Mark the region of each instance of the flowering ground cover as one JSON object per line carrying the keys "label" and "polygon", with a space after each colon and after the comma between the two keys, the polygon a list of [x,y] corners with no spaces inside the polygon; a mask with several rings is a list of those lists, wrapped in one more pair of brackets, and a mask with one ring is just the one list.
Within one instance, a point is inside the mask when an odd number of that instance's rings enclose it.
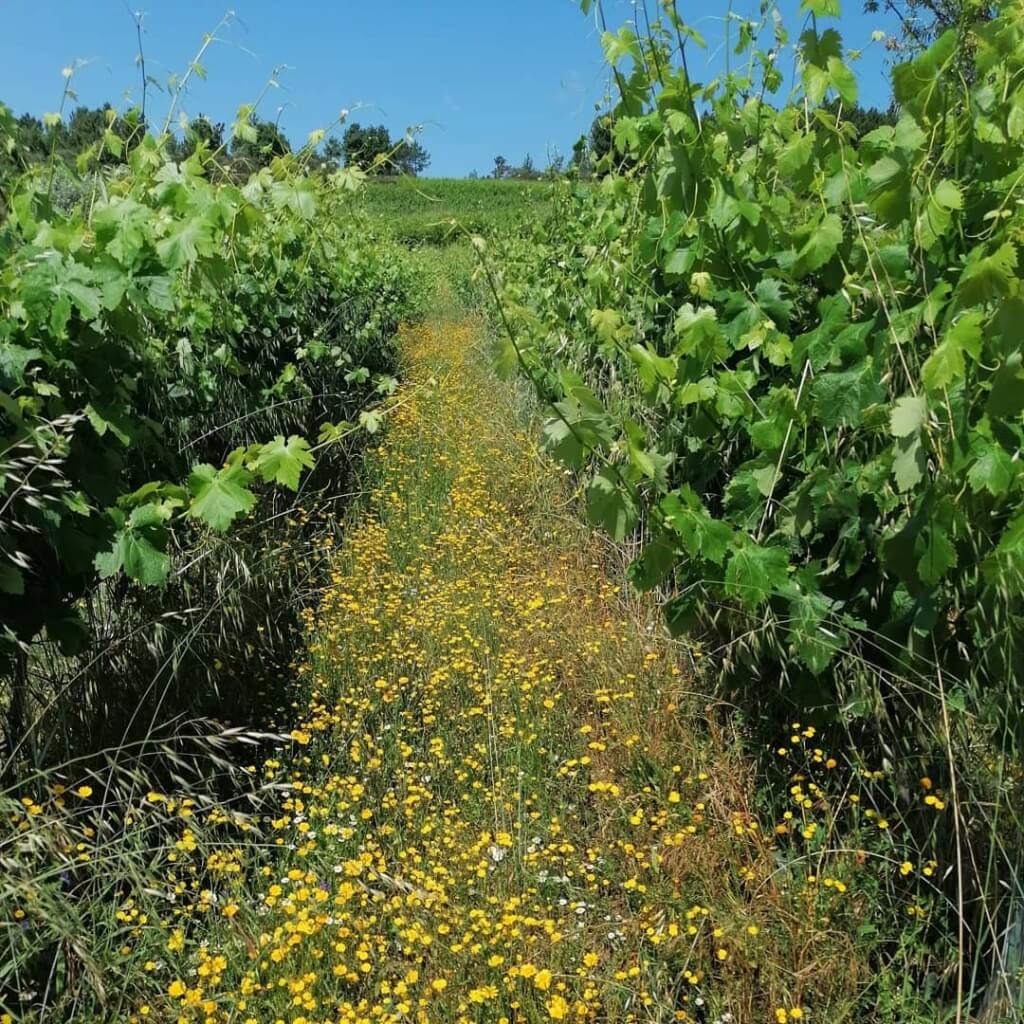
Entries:
{"label": "flowering ground cover", "polygon": [[[477,322],[450,319],[405,328],[401,339],[408,370],[383,440],[367,467],[369,495],[336,553],[330,584],[309,616],[289,739],[248,769],[258,810],[196,798],[189,792],[140,794],[128,828],[163,836],[119,890],[109,954],[124,966],[120,985],[106,971],[77,1019],[308,1024],[386,1022],[839,1020],[867,1003],[883,1007],[908,975],[872,975],[873,935],[889,933],[873,895],[887,878],[909,887],[904,942],[924,927],[930,903],[911,894],[936,871],[900,855],[871,805],[882,775],[851,771],[819,748],[814,729],[797,724],[778,754],[786,809],[772,818],[749,761],[709,699],[692,692],[700,650],[667,639],[653,606],[619,588],[601,541],[582,526],[559,470],[535,446],[528,400],[489,373]],[[86,784],[22,804],[24,849],[64,862],[66,873],[103,855],[102,795]],[[20,919],[28,930],[54,911],[28,882]],[[829,841],[842,819],[847,843]],[[73,904],[66,889],[48,897]]]}

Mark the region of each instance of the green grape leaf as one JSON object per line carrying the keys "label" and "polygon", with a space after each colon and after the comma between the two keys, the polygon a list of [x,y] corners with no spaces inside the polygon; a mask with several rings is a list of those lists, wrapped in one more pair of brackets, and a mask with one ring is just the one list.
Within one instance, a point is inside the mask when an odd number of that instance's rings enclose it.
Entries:
{"label": "green grape leaf", "polygon": [[928,137],[911,114],[904,112],[897,121],[893,131],[893,141],[895,146],[913,154],[926,144]]}
{"label": "green grape leaf", "polygon": [[322,445],[326,445],[338,443],[351,433],[355,429],[351,423],[346,421],[340,421],[337,423],[326,422],[321,425],[318,436],[318,443]]}
{"label": "green grape leaf", "polygon": [[93,214],[93,225],[99,242],[103,244],[106,252],[125,267],[130,266],[143,250],[148,240],[149,226],[152,215],[148,208],[129,197],[116,197],[97,205]]}
{"label": "green grape leaf", "polygon": [[628,449],[631,464],[641,475],[653,481],[661,491],[667,488],[667,474],[675,456],[671,454],[666,455],[644,447],[640,444],[630,443]]}
{"label": "green grape leaf", "polygon": [[919,245],[926,250],[930,248],[947,233],[952,225],[952,218],[949,210],[931,198],[926,203],[925,208],[915,222],[915,232]]}
{"label": "green grape leaf", "polygon": [[515,375],[519,368],[519,357],[514,344],[510,339],[505,337],[497,347],[494,359],[495,371],[500,380],[509,380]]}
{"label": "green grape leaf", "polygon": [[840,0],[801,0],[800,11],[806,11],[818,17],[840,17]]}
{"label": "green grape leaf", "polygon": [[592,524],[602,527],[614,540],[620,541],[630,534],[636,525],[638,517],[635,501],[617,474],[609,467],[604,467],[591,482],[587,490],[587,510],[589,519]]}
{"label": "green grape leaf", "polygon": [[589,323],[602,341],[609,342],[616,340],[619,329],[622,325],[622,319],[619,313],[614,310],[604,309],[593,309],[590,315]]}
{"label": "green grape leaf", "polygon": [[926,199],[925,207],[916,222],[915,229],[919,243],[926,250],[947,233],[953,222],[952,212],[963,209],[963,197],[960,187],[948,179],[942,179]]}
{"label": "green grape leaf", "polygon": [[638,590],[647,591],[660,584],[668,576],[676,562],[676,549],[672,537],[662,534],[657,536],[645,546],[642,552],[630,565],[627,571],[629,579]]}
{"label": "green grape leaf", "polygon": [[824,671],[844,645],[845,631],[829,621],[829,617],[835,609],[836,605],[816,589],[812,590],[794,586],[795,592],[789,601],[789,631],[797,657],[811,672],[817,675]]}
{"label": "green grape leaf", "polygon": [[[98,553],[95,558],[95,565],[101,578],[108,578],[123,570],[126,575],[145,586],[156,586],[164,583],[169,573],[170,560],[168,555],[153,544],[150,539],[151,532],[126,526],[116,533],[113,547],[108,551]],[[151,531],[163,539],[163,532]]]}
{"label": "green grape leaf", "polygon": [[695,254],[692,248],[679,248],[670,253],[664,263],[664,270],[666,274],[677,275],[685,275],[691,271],[695,258]]}
{"label": "green grape leaf", "polygon": [[1017,464],[1001,445],[978,436],[971,446],[971,453],[974,460],[968,472],[968,481],[973,493],[980,493],[984,490],[997,497],[1008,491],[1015,476]]}
{"label": "green grape leaf", "polygon": [[890,412],[890,432],[893,437],[904,438],[917,433],[926,421],[927,415],[927,403],[924,396],[905,396],[896,400]]}
{"label": "green grape leaf", "polygon": [[[101,308],[101,294],[96,288],[70,276],[58,285],[62,292],[69,297],[84,319],[93,320],[99,315]],[[75,268],[83,273],[85,268]]]}
{"label": "green grape leaf", "polygon": [[545,448],[560,462],[572,469],[578,470],[583,467],[585,454],[583,445],[571,426],[561,419],[552,418],[545,422],[542,429],[542,433]]}
{"label": "green grape leaf", "polygon": [[885,393],[878,380],[872,360],[867,359],[850,370],[820,374],[813,387],[815,410],[823,425],[830,427],[859,425],[866,410],[870,405],[884,401]]}
{"label": "green grape leaf", "polygon": [[956,290],[957,301],[961,307],[972,306],[1004,296],[1009,293],[1017,265],[1017,254],[1015,246],[1010,242],[1005,242],[994,252],[987,256],[979,256],[980,248],[973,251],[963,272]]}
{"label": "green grape leaf", "polygon": [[286,487],[292,491],[297,491],[302,470],[312,468],[316,462],[310,451],[309,443],[302,437],[295,435],[289,436],[287,440],[281,435],[277,435],[272,440],[261,447],[255,461],[255,466],[265,483],[275,482]]}
{"label": "green grape leaf", "polygon": [[842,61],[842,41],[838,32],[831,28],[818,35],[812,28],[807,30],[800,36],[802,63],[802,77],[808,100],[815,105],[820,104],[831,85],[831,76],[828,69],[830,60]]}
{"label": "green grape leaf", "polygon": [[992,387],[986,405],[986,410],[989,415],[1002,419],[1010,419],[1024,410],[1024,362],[1021,351],[1010,352],[992,378]]}
{"label": "green grape leaf", "polygon": [[945,93],[943,86],[943,73],[954,57],[957,47],[957,32],[951,29],[943,33],[932,46],[913,60],[895,66],[892,73],[893,91],[897,102],[914,115],[927,120],[939,114],[944,109]]}
{"label": "green grape leaf", "polygon": [[1018,596],[1024,594],[1024,511],[1016,515],[1006,526],[995,550],[988,556],[983,564],[983,572],[987,581],[991,584],[1002,587],[1010,594]]}
{"label": "green grape leaf", "polygon": [[943,179],[936,185],[932,197],[936,203],[948,210],[963,210],[963,196],[960,187],[954,182],[949,179]]}
{"label": "green grape leaf", "polygon": [[302,219],[309,221],[316,216],[316,198],[313,191],[311,182],[307,178],[275,182],[271,189],[271,199],[278,208],[287,209]]}
{"label": "green grape leaf", "polygon": [[688,382],[678,389],[676,396],[677,404],[684,406],[703,402],[715,397],[717,389],[714,379],[710,377],[704,377],[697,381]]}
{"label": "green grape leaf", "polygon": [[360,412],[358,419],[359,425],[369,434],[376,434],[379,430],[383,423],[384,415],[382,411],[378,409],[371,409]]}
{"label": "green grape leaf", "polygon": [[899,492],[905,493],[914,489],[923,479],[926,466],[926,459],[919,433],[915,433],[898,438],[894,446],[895,452],[893,460],[892,470]]}
{"label": "green grape leaf", "polygon": [[927,390],[939,390],[964,377],[966,370],[964,352],[976,358],[980,355],[984,314],[980,311],[974,310],[962,314],[947,332],[940,343],[927,358],[922,368],[922,377]]}
{"label": "green grape leaf", "polygon": [[213,251],[213,243],[209,227],[196,215],[173,225],[167,235],[157,243],[156,250],[167,269],[177,270],[196,262],[200,255],[209,256]]}
{"label": "green grape leaf", "polygon": [[661,357],[649,347],[635,344],[629,348],[630,358],[636,366],[647,400],[651,402],[666,402],[671,394],[670,389],[674,382],[677,370],[677,357]]}
{"label": "green grape leaf", "polygon": [[777,546],[765,546],[748,539],[734,549],[726,567],[725,580],[725,592],[735,598],[746,608],[755,609],[761,606],[774,594],[780,591],[788,582],[789,557],[785,549]]}
{"label": "green grape leaf", "polygon": [[84,409],[86,415],[97,434],[102,437],[109,431],[125,446],[130,445],[133,437],[133,428],[130,414],[124,410],[104,407],[99,408],[91,402]]}
{"label": "green grape leaf", "polygon": [[924,549],[917,566],[918,574],[925,583],[934,584],[939,582],[949,570],[957,565],[957,552],[945,531],[933,522],[929,526],[926,532]]}
{"label": "green grape leaf", "polygon": [[733,530],[726,522],[712,517],[698,497],[689,486],[684,485],[677,492],[666,495],[658,507],[672,529],[677,533],[684,548],[691,556],[704,558],[717,565],[722,565],[733,539]]}
{"label": "green grape leaf", "polygon": [[966,370],[965,362],[962,350],[948,339],[944,339],[933,351],[926,360],[922,368],[922,377],[925,385],[930,391],[939,390],[964,377]]}
{"label": "green grape leaf", "polygon": [[635,32],[629,26],[622,26],[617,33],[606,31],[601,38],[601,42],[606,61],[614,67],[624,59],[628,57],[639,63],[642,59],[640,43]]}
{"label": "green grape leaf", "polygon": [[8,381],[15,385],[23,385],[25,381],[25,371],[29,363],[43,356],[43,352],[37,348],[29,348],[3,341],[0,345],[0,374]]}
{"label": "green grape leaf", "polygon": [[854,73],[843,61],[836,57],[829,57],[827,64],[831,86],[847,105],[852,106],[856,104],[858,95],[858,82]]}
{"label": "green grape leaf", "polygon": [[813,271],[821,268],[835,255],[843,238],[842,220],[835,214],[827,214],[811,232],[807,241],[798,256],[798,261],[807,271]]}
{"label": "green grape leaf", "polygon": [[199,464],[193,468],[188,481],[192,499],[188,513],[192,518],[200,519],[217,532],[223,532],[228,529],[236,517],[251,510],[255,504],[256,497],[248,488],[253,476],[240,465],[230,464],[219,470],[208,464]]}
{"label": "green grape leaf", "polygon": [[777,152],[776,163],[781,174],[788,175],[793,175],[804,167],[810,160],[813,154],[815,138],[813,134],[797,133]]}

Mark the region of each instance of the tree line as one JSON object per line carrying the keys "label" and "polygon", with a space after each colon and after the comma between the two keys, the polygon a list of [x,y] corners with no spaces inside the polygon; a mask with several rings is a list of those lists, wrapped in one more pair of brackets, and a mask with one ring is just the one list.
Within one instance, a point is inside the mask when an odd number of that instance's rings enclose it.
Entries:
{"label": "tree line", "polygon": [[[94,108],[79,106],[65,119],[24,114],[15,120],[13,135],[0,150],[0,175],[55,158],[71,166],[85,152],[102,165],[121,164],[148,129],[144,118],[135,110],[120,114],[108,104]],[[242,178],[293,150],[289,139],[278,122],[253,117],[248,137],[228,138],[225,124],[202,113],[168,143],[169,155],[178,162],[187,159],[200,146],[215,157],[226,176]],[[419,175],[430,165],[430,155],[422,144],[407,134],[395,139],[385,125],[364,125],[353,121],[340,137],[327,137],[314,158],[315,165],[327,170],[353,166],[370,175]],[[542,170],[528,153],[519,166],[498,155],[488,176],[500,180],[537,180],[572,173],[583,179],[601,176],[622,166],[611,167],[615,157],[610,114],[599,114],[575,144],[569,161],[557,153]],[[881,125],[895,123],[897,110],[855,107],[844,111],[844,118],[855,126],[858,137]],[[709,114],[704,123],[713,124],[714,114]],[[482,176],[473,171],[469,178]]]}
{"label": "tree line", "polygon": [[[25,113],[9,124],[0,148],[0,176],[54,159],[71,166],[85,153],[107,167],[126,162],[129,153],[145,135],[150,126],[136,109],[121,115],[109,103],[98,107],[79,106],[65,119],[50,114],[42,118]],[[229,139],[225,124],[202,113],[190,121],[186,129],[168,143],[168,155],[177,161],[188,159],[201,145],[206,152],[216,155],[216,162],[228,176],[243,177],[293,150],[289,139],[278,122],[254,117],[250,120],[252,131]],[[430,164],[430,155],[420,143],[408,135],[394,138],[384,125],[363,126],[356,122],[349,124],[341,138],[333,136],[325,140],[314,159],[316,165],[328,169],[353,166],[369,174],[419,175]]]}

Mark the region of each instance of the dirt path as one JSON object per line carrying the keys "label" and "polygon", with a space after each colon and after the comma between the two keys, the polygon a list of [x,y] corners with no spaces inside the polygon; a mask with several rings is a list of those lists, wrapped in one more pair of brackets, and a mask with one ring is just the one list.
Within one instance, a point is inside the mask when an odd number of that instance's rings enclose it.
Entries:
{"label": "dirt path", "polygon": [[[778,973],[770,847],[747,812],[743,771],[720,747],[713,767],[701,761],[707,738],[695,736],[680,711],[686,686],[653,625],[628,618],[568,500],[559,471],[537,454],[520,402],[483,367],[480,329],[469,321],[409,327],[403,334],[410,370],[402,401],[371,464],[372,499],[338,553],[332,584],[310,619],[310,647],[301,671],[310,692],[290,749],[261,766],[264,782],[285,787],[266,821],[266,856],[231,846],[214,868],[215,892],[186,894],[162,964],[167,998],[136,1018],[254,1022],[483,1021],[710,1021],[726,1006],[747,1021],[773,1019],[771,1006],[799,1007],[801,976]],[[806,935],[803,949],[786,964],[798,971],[823,951]]]}

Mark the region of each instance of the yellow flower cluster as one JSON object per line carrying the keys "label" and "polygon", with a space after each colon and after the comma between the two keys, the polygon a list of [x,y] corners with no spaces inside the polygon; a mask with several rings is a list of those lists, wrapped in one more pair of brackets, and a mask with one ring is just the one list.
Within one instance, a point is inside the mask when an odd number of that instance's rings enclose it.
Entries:
{"label": "yellow flower cluster", "polygon": [[[349,533],[337,557],[332,585],[311,615],[308,660],[301,668],[312,700],[291,734],[295,747],[266,761],[261,774],[283,794],[265,824],[272,857],[245,891],[232,847],[206,859],[219,881],[218,905],[232,927],[197,932],[203,946],[187,945],[166,964],[165,1005],[147,1007],[149,1019],[317,1022],[532,1020],[647,1020],[659,1004],[680,1020],[702,984],[726,971],[754,970],[757,929],[746,912],[719,921],[708,905],[685,903],[679,890],[687,844],[712,827],[732,836],[748,861],[764,843],[749,813],[735,811],[710,827],[703,794],[709,774],[684,768],[686,733],[666,720],[660,743],[670,755],[659,782],[638,780],[636,765],[654,756],[649,718],[663,708],[680,675],[660,649],[623,618],[615,587],[602,576],[583,536],[552,538],[550,523],[522,505],[548,471],[491,408],[484,407],[469,327],[406,331],[412,378],[375,461],[382,473],[368,514]],[[674,991],[685,971],[686,992]]]}

